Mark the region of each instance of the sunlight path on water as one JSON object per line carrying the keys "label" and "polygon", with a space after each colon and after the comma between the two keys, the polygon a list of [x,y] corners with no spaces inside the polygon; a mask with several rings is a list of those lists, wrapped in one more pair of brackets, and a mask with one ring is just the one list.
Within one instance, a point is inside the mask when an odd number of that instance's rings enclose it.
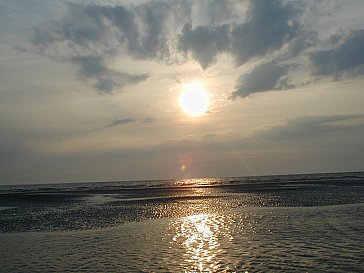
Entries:
{"label": "sunlight path on water", "polygon": [[[208,214],[196,214],[179,219],[171,223],[175,230],[175,235],[172,240],[171,244],[180,244],[184,246],[185,250],[184,257],[184,261],[188,266],[184,269],[201,272],[213,272],[219,269],[222,266],[217,257],[222,254],[223,250],[220,243],[220,240],[228,241],[234,239],[231,235],[228,227],[225,223],[227,217],[218,217],[218,215]],[[224,238],[219,238],[221,234],[224,234]]]}

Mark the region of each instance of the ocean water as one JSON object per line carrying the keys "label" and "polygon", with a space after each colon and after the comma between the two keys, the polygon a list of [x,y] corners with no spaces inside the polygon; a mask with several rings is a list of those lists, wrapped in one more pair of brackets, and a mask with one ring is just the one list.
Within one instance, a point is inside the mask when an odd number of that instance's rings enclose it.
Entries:
{"label": "ocean water", "polygon": [[364,173],[345,173],[274,176],[125,182],[111,182],[10,186],[0,186],[0,272],[364,272]]}

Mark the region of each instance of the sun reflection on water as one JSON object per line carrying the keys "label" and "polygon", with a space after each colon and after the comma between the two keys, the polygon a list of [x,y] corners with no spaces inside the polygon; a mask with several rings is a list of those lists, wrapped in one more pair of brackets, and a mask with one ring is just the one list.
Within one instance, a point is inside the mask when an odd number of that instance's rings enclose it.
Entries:
{"label": "sun reflection on water", "polygon": [[193,178],[191,179],[180,179],[175,181],[174,184],[177,186],[210,186],[218,184],[222,184],[224,181],[224,179],[218,178]]}
{"label": "sun reflection on water", "polygon": [[[214,272],[222,266],[219,261],[218,256],[223,250],[220,244],[219,237],[222,229],[225,229],[224,218],[216,215],[204,214],[196,214],[176,220],[173,224],[176,230],[175,236],[173,238],[173,243],[183,246],[185,250],[184,257],[186,272]],[[224,232],[224,234],[230,234]]]}

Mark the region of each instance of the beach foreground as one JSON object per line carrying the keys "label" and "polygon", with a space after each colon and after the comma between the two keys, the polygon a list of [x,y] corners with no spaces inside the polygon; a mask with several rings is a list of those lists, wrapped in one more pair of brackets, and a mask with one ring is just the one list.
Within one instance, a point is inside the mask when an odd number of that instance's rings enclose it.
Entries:
{"label": "beach foreground", "polygon": [[57,187],[2,189],[1,204],[0,263],[2,272],[246,272],[362,272],[364,265],[364,193],[363,174],[359,173],[351,176],[347,174],[322,176],[261,178],[252,185],[244,180],[215,180],[214,186],[206,186],[207,180],[201,180],[178,186],[170,184],[164,187],[159,183],[145,182],[146,187],[138,185],[114,187],[100,183],[82,189],[75,184]]}

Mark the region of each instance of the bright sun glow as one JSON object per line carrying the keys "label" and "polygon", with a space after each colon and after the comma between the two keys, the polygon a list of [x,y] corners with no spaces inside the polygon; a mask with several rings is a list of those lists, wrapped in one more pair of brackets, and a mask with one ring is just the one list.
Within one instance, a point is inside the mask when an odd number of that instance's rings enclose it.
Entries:
{"label": "bright sun glow", "polygon": [[187,114],[192,117],[197,117],[202,115],[208,111],[209,105],[209,101],[208,92],[204,88],[201,82],[196,81],[196,82],[189,83],[184,85],[182,94],[179,99],[179,104],[182,110]]}

